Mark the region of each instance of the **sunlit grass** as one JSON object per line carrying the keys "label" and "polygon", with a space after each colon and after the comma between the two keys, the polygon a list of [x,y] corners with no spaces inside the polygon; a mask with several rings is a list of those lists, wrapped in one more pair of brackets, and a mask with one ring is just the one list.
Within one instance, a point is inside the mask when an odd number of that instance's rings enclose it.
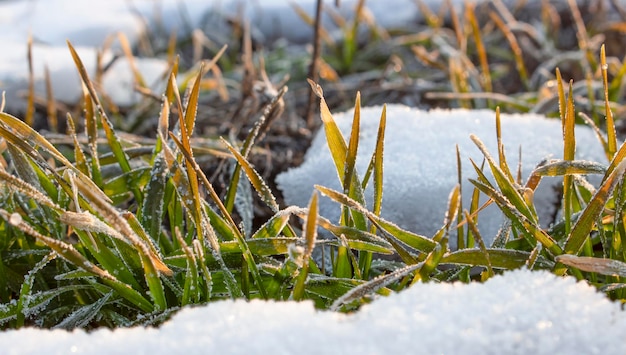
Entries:
{"label": "sunlit grass", "polygon": [[[218,64],[232,59],[221,57],[228,51],[223,46],[214,57],[180,74],[172,40],[168,48],[171,68],[160,101],[154,104],[157,124],[150,140],[134,141],[122,132],[110,115],[113,108],[98,90],[98,78],[90,78],[74,48],[68,44],[85,90],[78,116],[66,115],[69,150],[32,128],[33,99],[24,120],[0,111],[0,132],[3,162],[0,174],[0,322],[5,329],[32,325],[64,328],[158,324],[180,307],[226,299],[312,300],[318,308],[349,312],[370,301],[373,294],[386,295],[420,282],[483,281],[505,270],[519,268],[544,269],[586,280],[614,299],[625,300],[626,255],[622,241],[626,233],[624,224],[626,145],[619,146],[613,110],[621,107],[624,62],[607,57],[603,46],[597,59],[587,37],[579,34],[585,81],[565,83],[555,60],[553,71],[528,70],[516,33],[520,26],[504,8],[489,14],[491,33],[478,20],[474,7],[465,7],[462,17],[451,11],[452,31],[434,15],[428,18],[428,36],[404,34],[392,40],[431,69],[443,73],[448,91],[425,96],[449,101],[453,107],[494,107],[498,152],[488,152],[477,135],[471,137],[486,159],[481,163],[472,161],[476,175],[459,177],[459,185],[450,187],[447,212],[439,231],[433,236],[423,236],[401,228],[381,217],[385,159],[403,159],[384,156],[386,109],[382,107],[376,145],[365,172],[355,169],[359,145],[361,94],[355,95],[352,131],[345,138],[335,122],[321,84],[308,80],[319,101],[320,116],[342,191],[316,185],[307,207],[282,206],[276,192],[251,161],[261,135],[286,106],[287,86],[278,88],[246,134],[204,139],[211,142],[211,148],[197,146],[200,102],[208,71],[220,82],[224,73]],[[563,123],[563,156],[540,166],[522,183],[508,165],[500,134],[500,110],[542,112],[559,118]],[[335,73],[359,72],[368,68],[357,39],[364,3],[360,2],[356,18],[343,24],[344,42],[329,42],[325,65]],[[532,196],[542,177],[563,176],[562,221],[548,229],[540,227]],[[574,124],[584,121],[596,126],[609,163],[575,161]],[[482,211],[478,201],[483,194],[505,214],[510,229],[487,246],[475,221]],[[518,92],[506,96],[495,93],[502,80],[498,43],[508,43],[512,49],[507,66],[515,69]],[[200,153],[227,160],[230,167],[224,182],[212,178],[199,161]],[[322,193],[343,207],[339,222],[318,215],[318,198]],[[461,181],[469,178],[475,189],[471,201],[461,200]],[[271,211],[262,223],[253,223],[256,202]],[[49,126],[59,125],[51,93],[47,103]],[[376,33],[376,24],[368,22],[373,47],[388,34]],[[531,33],[545,48],[552,48],[549,33],[539,35]],[[591,174],[603,176],[601,185],[593,187],[583,177]],[[365,208],[366,186],[373,185],[372,207]],[[122,49],[132,64],[133,52],[121,36]],[[315,257],[315,249],[323,249],[330,268]],[[556,88],[546,98],[541,92],[548,81]],[[146,89],[137,69],[132,68],[138,85]],[[455,237],[459,250],[450,250],[448,239]],[[580,92],[604,98],[601,104]],[[318,237],[319,230],[327,231],[328,239]],[[253,65],[249,52],[245,65]],[[579,117],[586,111],[591,118]]]}

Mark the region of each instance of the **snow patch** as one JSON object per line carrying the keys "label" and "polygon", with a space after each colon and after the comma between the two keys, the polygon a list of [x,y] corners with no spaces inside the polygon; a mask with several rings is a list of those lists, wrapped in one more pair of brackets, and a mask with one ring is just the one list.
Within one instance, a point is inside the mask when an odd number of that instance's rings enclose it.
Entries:
{"label": "snow patch", "polygon": [[590,286],[571,277],[559,278],[547,272],[531,272],[527,270],[518,270],[490,279],[486,283],[417,284],[405,291],[379,299],[350,315],[315,310],[311,302],[222,301],[199,307],[186,307],[159,328],[100,329],[89,334],[83,331],[43,330],[30,328],[0,333],[0,340],[5,354],[115,354],[124,353],[157,355],[162,354],[205,354],[209,353],[236,354],[311,354],[354,353],[371,354],[415,352],[425,354],[625,354],[626,350],[623,334],[626,330],[626,318],[619,304],[611,302]]}
{"label": "snow patch", "polygon": [[[473,188],[467,178],[476,178],[476,173],[470,162],[470,158],[480,166],[483,156],[469,137],[472,133],[480,138],[493,156],[497,159],[497,148],[495,122],[495,112],[487,110],[439,110],[424,111],[401,105],[387,105],[387,125],[385,137],[382,217],[406,229],[430,237],[443,226],[448,196],[457,183],[456,144],[460,150],[462,170],[462,195],[465,208],[469,205]],[[563,153],[562,128],[559,120],[531,114],[501,114],[503,144],[505,148],[509,167],[515,174],[518,165],[519,147],[522,147],[522,171],[523,183],[540,161],[546,158],[561,158]],[[287,204],[306,207],[315,184],[341,191],[341,185],[326,142],[324,129],[320,129],[306,154],[302,165],[279,175],[276,181],[283,194]],[[382,107],[366,107],[361,109],[361,127],[357,169],[360,174],[364,173],[374,150]],[[546,225],[550,217],[554,215],[558,197],[555,191],[562,180],[556,178],[544,178],[536,191],[534,198],[541,223]],[[589,127],[580,126],[576,127],[577,159],[607,163],[602,147],[594,133]],[[485,241],[491,243],[503,221],[503,216],[494,204],[479,214],[478,226]],[[319,214],[335,221],[339,221],[340,205],[328,199],[320,199]],[[353,111],[333,115],[347,140],[352,125]],[[367,205],[372,206],[373,187],[371,182],[366,190]],[[456,239],[451,237],[450,246],[456,248]],[[485,175],[492,176],[487,166]]]}

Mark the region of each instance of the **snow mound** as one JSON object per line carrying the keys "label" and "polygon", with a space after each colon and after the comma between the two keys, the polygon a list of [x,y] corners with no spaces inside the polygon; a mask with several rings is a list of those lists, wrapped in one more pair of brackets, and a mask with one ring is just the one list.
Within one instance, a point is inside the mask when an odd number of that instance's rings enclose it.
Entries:
{"label": "snow mound", "polygon": [[527,270],[518,270],[495,277],[483,284],[418,284],[403,292],[379,299],[351,315],[314,310],[311,302],[222,301],[199,307],[183,309],[160,328],[101,329],[89,334],[81,330],[75,331],[28,329],[0,333],[3,354],[189,354],[313,354],[352,353],[373,354],[410,352],[428,354],[625,354],[626,350],[623,334],[626,330],[626,318],[619,305],[610,301],[590,286],[571,277],[559,278],[547,272],[531,272]]}
{"label": "snow mound", "polygon": [[[483,141],[493,156],[497,156],[495,112],[487,110],[438,110],[424,111],[401,105],[388,105],[387,110],[387,126],[385,136],[382,216],[406,229],[431,237],[443,224],[449,194],[457,183],[456,144],[460,149],[463,181],[462,187],[464,206],[468,207],[473,187],[466,179],[477,177],[469,158],[481,165],[483,155],[468,136],[475,134]],[[563,150],[561,121],[530,114],[501,114],[502,138],[507,154],[507,161],[514,174],[517,169],[520,146],[522,150],[522,167],[523,179],[527,178],[539,162],[545,158],[561,158]],[[320,129],[313,141],[302,165],[279,175],[276,181],[283,194],[287,204],[305,207],[308,203],[315,183],[341,191],[341,185],[326,142],[324,130]],[[364,174],[374,149],[382,107],[367,107],[361,109],[361,127],[359,153],[357,159],[357,171]],[[535,194],[535,202],[542,222],[544,226],[555,213],[559,195],[555,191],[562,181],[557,178],[544,178]],[[589,127],[580,126],[576,127],[577,159],[607,163],[602,147],[594,132]],[[493,204],[479,215],[478,226],[484,239],[488,242],[493,240],[503,220],[501,212]],[[320,199],[320,215],[336,221],[340,218],[340,205],[327,199]],[[333,115],[347,140],[352,124],[353,111]],[[371,183],[366,191],[369,206],[372,205],[373,188]],[[455,241],[451,240],[451,247],[456,248]],[[492,176],[486,167],[487,176]]]}

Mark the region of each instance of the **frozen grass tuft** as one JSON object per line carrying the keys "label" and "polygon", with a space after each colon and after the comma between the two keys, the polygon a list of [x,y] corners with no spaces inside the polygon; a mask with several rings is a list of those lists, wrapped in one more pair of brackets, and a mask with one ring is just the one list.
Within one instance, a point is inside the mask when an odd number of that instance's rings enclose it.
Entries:
{"label": "frozen grass tuft", "polygon": [[[359,148],[360,106],[366,95],[355,94],[353,126],[346,141],[331,114],[338,86],[308,81],[319,102],[321,119],[341,189],[317,186],[306,209],[283,205],[270,174],[260,171],[258,155],[268,153],[264,141],[290,103],[286,86],[274,87],[261,59],[254,58],[248,33],[243,32],[241,65],[223,46],[208,60],[182,74],[169,42],[170,66],[163,93],[150,93],[135,70],[136,82],[156,120],[147,138],[121,131],[124,115],[99,92],[98,78],[90,78],[73,46],[67,43],[85,89],[81,105],[67,117],[67,135],[42,134],[33,128],[34,99],[29,100],[29,110],[24,119],[0,111],[1,187],[0,206],[0,322],[5,329],[33,325],[44,327],[85,328],[159,324],[180,307],[226,299],[312,300],[317,308],[351,311],[377,297],[408,288],[416,282],[484,281],[504,271],[521,267],[546,270],[588,281],[613,299],[625,301],[624,196],[626,144],[618,145],[616,111],[622,112],[623,62],[597,48],[575,15],[579,46],[572,54],[579,61],[584,80],[566,82],[556,67],[572,63],[554,45],[552,18],[546,15],[544,27],[530,29],[501,6],[489,12],[489,19],[481,19],[476,9],[468,5],[461,14],[450,12],[451,27],[445,28],[443,18],[430,17],[427,28],[390,37],[368,21],[367,44],[359,42],[364,2],[360,2],[354,21],[345,23],[344,41],[327,43],[329,51],[321,66],[329,73],[375,78],[362,86],[371,98],[390,76],[404,80],[426,80],[433,89],[424,98],[451,106],[495,108],[494,120],[499,123],[500,111],[540,112],[559,117],[563,128],[563,157],[536,169],[523,185],[500,143],[496,151],[488,151],[477,136],[472,138],[485,157],[485,162],[461,162],[475,166],[474,197],[463,204],[458,186],[451,190],[441,228],[432,238],[412,233],[381,217],[384,165],[385,153],[386,109],[382,109],[376,144],[366,171],[356,169],[356,153]],[[232,115],[247,122],[215,119],[229,129],[218,138],[204,123],[203,94],[219,92],[220,100],[229,100],[223,80],[229,66],[245,67],[240,87],[242,99]],[[549,229],[540,227],[532,196],[539,181],[547,176],[563,176],[562,222]],[[583,121],[594,124],[609,163],[574,161],[576,143],[574,125]],[[479,196],[487,196],[507,217],[511,228],[489,246],[481,236]],[[340,221],[329,221],[318,214],[320,193],[330,197],[342,210]],[[386,63],[367,62],[369,50],[390,42],[398,52]],[[59,123],[54,113],[58,109],[49,97],[46,107],[52,132]],[[584,179],[584,174],[601,174],[602,183],[595,188]],[[411,70],[405,63],[419,60],[429,71]],[[367,185],[373,185],[373,206],[365,206]],[[529,53],[528,38],[545,51]],[[549,2],[541,2],[542,14],[554,14]],[[220,161],[216,171],[206,169],[206,160]],[[316,247],[330,263],[316,263]],[[128,62],[133,63],[131,47],[123,45]],[[316,235],[320,228],[333,237],[324,240]],[[450,249],[449,238],[457,237],[458,250]],[[502,52],[502,43],[509,44],[513,52]],[[304,91],[291,90],[298,98]]]}

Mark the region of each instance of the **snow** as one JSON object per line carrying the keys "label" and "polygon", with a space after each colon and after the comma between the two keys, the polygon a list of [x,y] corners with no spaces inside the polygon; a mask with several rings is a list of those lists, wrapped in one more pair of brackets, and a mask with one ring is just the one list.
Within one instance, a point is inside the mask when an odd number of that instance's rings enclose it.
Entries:
{"label": "snow", "polygon": [[[495,112],[487,110],[467,110],[463,109],[422,111],[402,105],[387,105],[387,125],[385,137],[382,217],[404,228],[430,237],[443,226],[448,196],[457,183],[456,144],[460,149],[463,181],[462,187],[464,207],[468,208],[473,188],[467,179],[476,177],[476,173],[470,162],[470,157],[480,166],[483,155],[469,137],[471,133],[479,137],[487,147],[493,157],[497,157]],[[514,174],[517,170],[520,145],[522,149],[522,176],[524,182],[539,162],[545,158],[562,158],[563,150],[561,121],[530,114],[519,115],[501,114],[502,139],[507,155],[507,161]],[[304,164],[279,175],[276,180],[288,204],[306,207],[315,184],[332,188],[338,191],[342,190],[325,138],[325,130],[319,130],[306,154]],[[357,172],[364,173],[374,150],[382,107],[366,107],[361,109],[361,126],[359,150],[357,158]],[[607,164],[602,147],[594,132],[589,127],[577,126],[576,131],[577,150],[575,158]],[[538,188],[534,197],[540,219],[545,225],[554,214],[558,198],[554,190],[562,181],[557,178],[544,178]],[[479,214],[478,226],[487,244],[493,240],[503,221],[502,214],[494,204]],[[339,219],[340,205],[328,199],[320,199],[319,214],[335,221]],[[333,115],[347,140],[352,125],[353,111]],[[372,207],[373,187],[371,182],[365,192]],[[455,238],[451,238],[451,247],[456,248]],[[492,176],[486,167],[486,176]]]}
{"label": "snow", "polygon": [[315,310],[311,302],[222,301],[199,307],[183,309],[159,328],[101,329],[88,334],[80,329],[70,332],[58,330],[25,329],[0,333],[3,354],[190,354],[339,354],[343,353],[380,354],[386,353],[465,354],[625,354],[626,350],[623,334],[626,330],[626,316],[620,309],[620,305],[609,301],[592,287],[571,277],[559,278],[550,273],[516,270],[493,278],[482,284],[417,284],[405,291],[379,299],[350,315]]}
{"label": "snow", "polygon": [[[626,344],[621,340],[626,328],[626,319],[618,304],[610,301],[587,284],[541,272],[520,270],[497,276],[483,284],[418,284],[407,290],[376,301],[351,315],[317,311],[310,302],[223,301],[196,308],[185,308],[159,328],[100,329],[89,334],[83,331],[44,330],[31,328],[0,332],[2,354],[132,354],[212,353],[247,354],[394,353],[519,354],[626,353]],[[223,17],[237,16],[241,2],[251,5],[243,8],[254,29],[268,41],[280,33],[294,42],[302,41],[311,32],[294,14],[289,1],[189,0],[133,0],[84,1],[64,0],[0,1],[0,29],[3,51],[0,55],[0,90],[8,90],[9,103],[25,85],[27,76],[26,39],[30,33],[34,40],[34,65],[38,94],[43,95],[43,67],[49,66],[56,98],[73,103],[81,93],[77,74],[66,47],[66,38],[75,45],[89,72],[93,75],[97,50],[112,33],[123,32],[133,46],[146,31],[206,27],[216,34],[226,30]],[[426,201],[415,189],[429,189],[434,200],[443,201],[455,181],[455,173],[446,171],[456,142],[461,146],[464,171],[468,177],[468,156],[477,156],[475,147],[468,143],[467,137],[471,131],[487,142],[493,153],[493,113],[482,111],[436,111],[427,113],[390,105],[386,171],[385,212],[407,216],[407,225],[417,228],[420,221],[406,214],[416,214]],[[532,142],[524,148],[524,173],[549,152],[559,157],[559,123],[538,117],[516,116],[503,118],[503,132],[510,156],[514,156],[518,142]],[[420,17],[413,0],[373,0],[369,5],[380,25],[400,27]],[[104,90],[122,105],[132,104],[132,79],[126,62],[121,57],[104,78]],[[602,161],[599,146],[588,129],[580,128],[577,132],[581,158]],[[140,59],[137,65],[150,83],[164,73],[165,64],[155,59]],[[326,167],[322,138],[318,136],[302,170],[315,161]],[[440,207],[433,205],[423,231],[431,231],[443,218]],[[364,126],[374,127],[381,108],[364,109]],[[365,128],[361,152],[370,152],[372,132]],[[332,187],[334,172],[323,173],[320,169],[318,182]],[[310,197],[311,181],[300,185],[304,202]],[[296,2],[311,15],[314,0],[301,0]],[[413,201],[404,198],[401,207],[390,205],[395,197],[414,196]],[[421,141],[405,140],[413,129],[419,129]],[[342,0],[343,11],[348,11],[356,0]],[[104,56],[106,63],[117,51],[115,44]],[[350,114],[336,116],[345,127]],[[481,221],[481,230],[492,228]],[[421,169],[409,169],[408,161]],[[440,1],[425,1],[433,7]],[[393,170],[400,172],[394,182]],[[212,15],[222,14],[215,22]]]}

